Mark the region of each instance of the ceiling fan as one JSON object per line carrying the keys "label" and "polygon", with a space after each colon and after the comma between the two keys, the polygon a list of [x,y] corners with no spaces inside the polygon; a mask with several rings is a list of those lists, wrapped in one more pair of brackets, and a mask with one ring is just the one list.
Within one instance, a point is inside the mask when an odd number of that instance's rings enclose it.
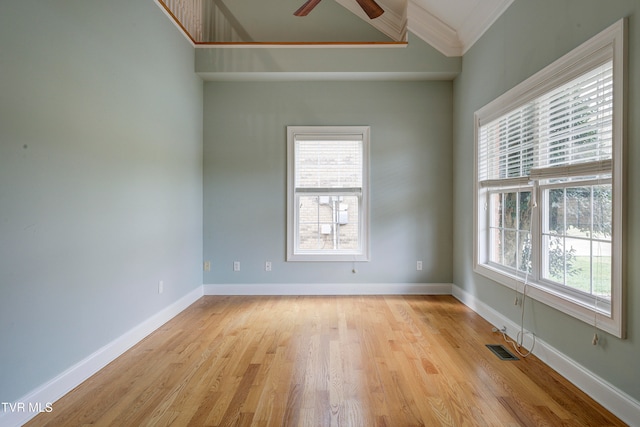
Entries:
{"label": "ceiling fan", "polygon": [[[378,17],[384,13],[384,10],[373,0],[356,0],[360,6],[370,19],[374,19]],[[308,0],[293,14],[296,16],[305,16],[309,14],[317,5],[321,0]]]}

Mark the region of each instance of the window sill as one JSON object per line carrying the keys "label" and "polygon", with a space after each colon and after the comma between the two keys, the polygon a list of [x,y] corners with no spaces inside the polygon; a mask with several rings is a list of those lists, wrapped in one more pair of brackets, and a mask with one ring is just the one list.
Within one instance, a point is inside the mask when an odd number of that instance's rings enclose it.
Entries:
{"label": "window sill", "polygon": [[539,283],[527,281],[525,290],[525,282],[524,277],[518,277],[508,274],[490,266],[481,264],[476,264],[474,268],[475,272],[495,282],[518,292],[537,301],[560,311],[563,313],[582,321],[590,325],[596,324],[595,326],[600,330],[607,332],[619,338],[624,338],[621,320],[621,313],[616,313],[613,303],[612,306],[612,313],[608,314],[604,312],[575,299],[568,295],[557,292]]}

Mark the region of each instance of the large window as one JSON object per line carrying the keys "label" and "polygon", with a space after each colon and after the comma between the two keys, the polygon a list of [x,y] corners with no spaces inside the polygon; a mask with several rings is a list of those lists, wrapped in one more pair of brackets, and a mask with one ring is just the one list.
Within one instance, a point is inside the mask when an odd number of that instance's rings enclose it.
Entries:
{"label": "large window", "polygon": [[288,126],[288,231],[287,260],[292,261],[359,261],[368,260],[368,173],[369,127],[310,127]]}
{"label": "large window", "polygon": [[624,21],[620,21],[507,93],[476,112],[476,271],[514,289],[530,288],[526,294],[620,337],[624,336],[623,319],[623,227],[624,55]]}

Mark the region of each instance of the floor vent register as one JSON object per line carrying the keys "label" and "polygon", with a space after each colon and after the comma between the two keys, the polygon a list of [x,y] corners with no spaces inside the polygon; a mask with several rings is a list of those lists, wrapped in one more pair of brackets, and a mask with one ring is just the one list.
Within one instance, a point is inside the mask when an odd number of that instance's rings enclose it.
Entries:
{"label": "floor vent register", "polygon": [[487,344],[486,347],[488,348],[497,356],[502,360],[520,360],[502,345],[492,344]]}

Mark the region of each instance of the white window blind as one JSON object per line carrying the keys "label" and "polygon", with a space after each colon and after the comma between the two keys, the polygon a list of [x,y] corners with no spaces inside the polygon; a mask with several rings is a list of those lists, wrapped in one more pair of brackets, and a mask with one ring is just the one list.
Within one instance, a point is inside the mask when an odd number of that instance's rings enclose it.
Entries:
{"label": "white window blind", "polygon": [[325,189],[330,190],[336,189],[361,190],[362,186],[363,166],[363,159],[362,136],[354,135],[352,139],[343,136],[334,140],[329,138],[322,140],[305,139],[299,136],[296,137],[295,158],[295,183],[296,191],[315,192],[321,192]]}
{"label": "white window blind", "polygon": [[580,174],[585,175],[606,173],[611,170],[612,148],[613,75],[613,61],[609,60],[590,71],[504,115],[485,124],[480,123],[478,142],[479,151],[478,178],[483,186],[498,185],[499,181],[526,177],[534,179]]}

